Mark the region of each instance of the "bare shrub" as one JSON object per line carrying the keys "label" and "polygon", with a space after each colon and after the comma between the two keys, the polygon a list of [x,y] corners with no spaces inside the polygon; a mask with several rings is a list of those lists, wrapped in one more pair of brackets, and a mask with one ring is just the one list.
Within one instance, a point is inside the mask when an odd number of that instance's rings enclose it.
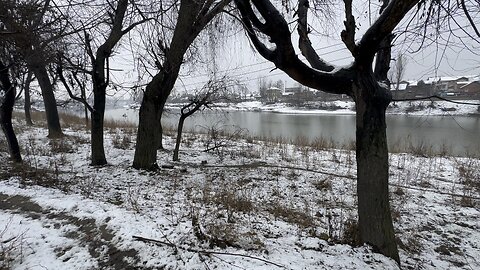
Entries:
{"label": "bare shrub", "polygon": [[342,146],[342,149],[347,150],[353,151],[356,150],[356,144],[355,140],[348,140],[344,142]]}
{"label": "bare shrub", "polygon": [[233,131],[226,130],[227,126],[223,125],[216,124],[210,127],[200,127],[206,131],[207,136],[204,141],[205,152],[215,151],[219,154],[224,154],[221,149],[231,145],[232,141],[235,141],[242,137],[246,130],[232,125]]}
{"label": "bare shrub", "polygon": [[420,140],[420,141],[416,143],[410,142],[408,149],[408,152],[416,156],[423,157],[430,157],[434,156],[434,152],[432,146],[433,145],[428,145],[424,140]]}
{"label": "bare shrub", "polygon": [[303,135],[298,135],[300,136],[296,136],[292,141],[291,139],[291,143],[297,146],[302,147],[306,147],[310,146],[310,142],[308,138],[307,137]]}
{"label": "bare shrub", "polygon": [[112,144],[114,148],[126,150],[127,149],[129,149],[132,143],[131,135],[123,133],[124,134],[116,133],[115,133],[112,138]]}
{"label": "bare shrub", "polygon": [[417,234],[408,234],[403,237],[403,241],[402,239],[397,239],[398,246],[405,251],[410,254],[414,254],[416,255],[420,254],[424,249],[424,246],[421,240],[421,237]]}
{"label": "bare shrub", "polygon": [[0,269],[11,269],[13,260],[14,261],[17,259],[21,259],[23,255],[22,251],[25,243],[24,236],[25,233],[12,234],[8,232],[15,229],[10,228],[10,227],[12,221],[11,217],[8,222],[0,232]]}
{"label": "bare shrub", "polygon": [[70,135],[69,138],[73,144],[78,146],[79,145],[88,144],[90,143],[90,139],[87,137],[80,136],[74,135]]}
{"label": "bare shrub", "polygon": [[470,157],[460,159],[456,159],[457,170],[460,177],[462,183],[466,186],[480,191],[480,160]]}
{"label": "bare shrub", "polygon": [[247,213],[252,211],[254,207],[251,199],[240,192],[226,188],[224,188],[214,194],[212,198],[212,202],[222,206],[222,208],[226,210],[227,214],[227,222],[234,222],[234,213],[237,212]]}
{"label": "bare shrub", "polygon": [[74,152],[74,148],[67,138],[61,138],[57,139],[51,139],[49,143],[52,153],[72,153]]}
{"label": "bare shrub", "polygon": [[475,206],[475,201],[471,198],[473,197],[466,195],[461,196],[461,197],[459,202],[460,206],[465,207],[469,207],[474,208]]}
{"label": "bare shrub", "polygon": [[295,224],[302,228],[309,228],[315,226],[315,222],[313,217],[302,210],[293,208],[277,203],[268,206],[266,210],[276,218],[279,218],[289,223]]}
{"label": "bare shrub", "polygon": [[317,189],[321,191],[327,191],[332,189],[332,184],[330,180],[331,179],[325,179],[317,181],[316,181],[311,184]]}
{"label": "bare shrub", "polygon": [[343,235],[341,241],[343,243],[348,244],[352,246],[358,246],[360,243],[360,238],[358,224],[357,220],[353,219],[347,219],[347,220],[344,225]]}

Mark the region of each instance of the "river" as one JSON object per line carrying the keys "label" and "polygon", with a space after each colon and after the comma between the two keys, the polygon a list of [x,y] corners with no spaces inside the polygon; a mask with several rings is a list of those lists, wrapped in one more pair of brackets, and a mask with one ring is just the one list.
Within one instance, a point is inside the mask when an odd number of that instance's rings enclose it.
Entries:
{"label": "river", "polygon": [[[244,129],[252,136],[290,139],[294,140],[301,136],[313,141],[316,137],[323,137],[331,140],[338,144],[343,144],[351,142],[355,139],[355,115],[309,114],[292,114],[265,112],[239,111],[216,112],[209,111],[194,115],[185,121],[185,130],[195,130],[200,131],[215,125],[219,128],[231,130],[238,128]],[[480,118],[472,116],[431,116],[387,115],[387,134],[390,150],[403,151],[422,148],[424,151],[438,153],[446,152],[450,155],[462,156],[469,155],[480,156]],[[115,109],[107,111],[106,118],[123,119],[134,122],[138,122],[138,111],[129,109]],[[164,125],[176,126],[178,119],[178,115],[173,113],[167,113],[163,120]]]}

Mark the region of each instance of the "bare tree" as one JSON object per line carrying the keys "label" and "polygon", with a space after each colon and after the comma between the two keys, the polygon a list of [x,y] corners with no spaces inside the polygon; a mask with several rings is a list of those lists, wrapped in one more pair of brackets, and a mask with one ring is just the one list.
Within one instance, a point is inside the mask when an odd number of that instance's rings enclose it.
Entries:
{"label": "bare tree", "polygon": [[391,71],[390,79],[391,83],[393,83],[394,86],[396,91],[398,91],[401,83],[404,78],[405,73],[407,64],[407,59],[406,59],[404,54],[400,52],[398,52],[396,60],[395,58],[395,63]]}
{"label": "bare tree", "polygon": [[[344,0],[345,8],[345,28],[341,33],[342,40],[354,59],[354,63],[350,67],[337,68],[320,58],[313,48],[309,38],[309,29],[307,17],[310,2],[306,0],[299,1],[297,13],[298,17],[299,46],[309,65],[301,61],[296,54],[292,42],[289,26],[286,20],[269,0],[235,0],[240,12],[247,33],[256,49],[263,57],[272,62],[291,77],[306,86],[334,94],[346,94],[354,99],[356,106],[356,144],[358,208],[360,242],[371,244],[375,249],[399,262],[399,258],[390,211],[388,195],[388,153],[386,133],[385,111],[392,98],[389,89],[387,75],[389,67],[392,32],[409,11],[419,3],[415,0],[399,1],[383,1],[380,15],[357,42],[355,37],[357,26],[352,12],[352,0]],[[260,33],[267,36],[273,47],[260,37]],[[376,56],[375,70],[371,67]]]}
{"label": "bare tree", "polygon": [[404,78],[405,72],[406,72],[407,60],[404,53],[398,51],[396,59],[394,59],[395,63],[389,73],[389,79],[391,83],[393,86],[392,90],[395,90],[392,92],[393,98],[394,100],[402,97],[405,96],[400,94],[403,92],[399,92],[400,88],[400,86]]}
{"label": "bare tree", "polygon": [[12,116],[13,108],[15,100],[15,89],[13,85],[10,80],[9,72],[9,68],[0,59],[0,124],[4,133],[6,137],[7,142],[11,159],[15,162],[22,162],[19,145],[12,124]]}
{"label": "bare tree", "polygon": [[191,116],[198,111],[206,108],[210,110],[215,102],[223,98],[222,94],[226,88],[226,82],[225,78],[218,80],[211,80],[206,83],[199,92],[194,95],[191,98],[188,103],[183,106],[180,111],[180,116],[177,129],[177,135],[175,147],[173,157],[173,161],[179,161],[179,151],[183,129],[184,123],[187,118]]}
{"label": "bare tree", "polygon": [[10,0],[0,0],[0,22],[4,31],[11,32],[4,41],[9,43],[9,49],[11,53],[15,52],[16,54],[21,55],[29,70],[34,73],[42,91],[49,133],[48,137],[57,137],[63,135],[60,124],[54,92],[53,84],[48,73],[48,66],[52,60],[52,52],[54,52],[56,43],[67,34],[66,31],[64,18],[55,14],[52,9],[50,0],[38,1],[28,1],[22,2]]}
{"label": "bare tree", "polygon": [[[92,69],[87,72],[92,78],[93,98],[93,106],[88,105],[84,92],[82,92],[82,97],[74,97],[63,74],[63,61],[69,61],[64,56],[59,61],[57,67],[57,72],[60,76],[60,79],[71,97],[78,101],[82,102],[91,114],[91,165],[103,165],[107,164],[104,148],[104,117],[106,101],[106,94],[107,88],[110,82],[110,74],[109,59],[121,38],[135,27],[149,19],[145,17],[130,23],[125,27],[125,18],[128,14],[129,0],[118,0],[116,4],[106,1],[110,8],[105,14],[107,18],[104,18],[110,26],[110,30],[101,44],[95,49],[93,39],[86,28],[84,30],[85,40],[84,40],[86,52],[89,58]],[[130,7],[133,11],[137,12],[136,7]],[[77,83],[81,84],[80,80],[76,79]],[[74,78],[79,78],[73,74],[72,74]]]}
{"label": "bare tree", "polygon": [[[162,134],[161,119],[165,104],[171,92],[178,77],[181,65],[184,61],[185,54],[191,45],[200,33],[215,16],[220,13],[231,0],[201,0],[197,1],[185,0],[179,0],[169,4],[165,4],[164,8],[174,12],[175,22],[175,26],[169,28],[174,30],[169,34],[157,37],[156,44],[160,51],[159,53],[150,51],[158,71],[146,86],[140,109],[139,122],[133,167],[139,169],[154,169],[158,167],[156,163],[157,151],[161,146],[161,138]],[[167,26],[161,28],[160,33],[170,32]]]}

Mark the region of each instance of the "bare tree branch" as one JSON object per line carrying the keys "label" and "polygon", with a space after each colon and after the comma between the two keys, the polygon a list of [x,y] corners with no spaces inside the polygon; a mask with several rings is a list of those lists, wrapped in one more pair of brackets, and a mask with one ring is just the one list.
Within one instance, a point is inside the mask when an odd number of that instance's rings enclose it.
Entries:
{"label": "bare tree branch", "polygon": [[309,0],[300,0],[298,4],[298,12],[297,10],[298,18],[298,26],[297,30],[299,35],[299,47],[302,53],[313,68],[320,70],[330,72],[335,68],[331,65],[322,60],[316,52],[308,36],[310,31],[307,18],[309,6]]}
{"label": "bare tree branch", "polygon": [[69,96],[74,100],[83,104],[91,113],[94,111],[93,109],[88,103],[85,99],[79,97],[74,95],[72,91],[63,74],[63,67],[62,60],[60,57],[57,63],[57,70],[56,70],[60,80],[65,88]]}

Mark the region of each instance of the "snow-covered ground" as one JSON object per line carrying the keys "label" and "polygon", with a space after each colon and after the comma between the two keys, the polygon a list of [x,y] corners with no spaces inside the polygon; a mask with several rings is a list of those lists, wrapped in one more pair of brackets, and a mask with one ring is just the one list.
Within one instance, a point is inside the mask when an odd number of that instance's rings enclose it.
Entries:
{"label": "snow-covered ground", "polygon": [[[355,114],[355,106],[353,101],[310,102],[298,107],[285,103],[266,104],[259,101],[248,101],[234,104],[218,104],[222,109],[229,110],[256,111],[261,111],[282,113],[297,114]],[[461,104],[444,101],[415,101],[409,102],[407,101],[391,103],[387,110],[387,114],[427,115],[479,115],[480,100],[458,100],[457,102],[469,103],[470,105]],[[179,104],[168,104],[173,107],[179,106]]]}
{"label": "snow-covered ground", "polygon": [[[185,134],[179,162],[171,162],[172,151],[158,151],[158,165],[174,165],[155,172],[139,171],[131,168],[135,133],[129,128],[107,129],[105,146],[109,165],[104,167],[89,167],[88,133],[75,127],[66,130],[67,137],[60,140],[49,140],[45,129],[35,127],[18,130],[25,166],[14,166],[7,162],[7,153],[0,152],[0,259],[0,268],[23,269],[399,269],[394,261],[374,252],[367,246],[354,247],[349,244],[355,231],[356,210],[355,155],[353,151],[325,148],[322,142],[312,146],[293,145],[277,142],[266,142],[240,138],[216,141],[224,146],[215,151],[202,152],[213,141],[207,135]],[[419,157],[401,153],[390,155],[390,168],[392,213],[399,244],[401,261],[404,269],[480,269],[480,160],[472,158],[440,157]],[[167,136],[164,142],[167,149],[173,149],[173,138]]]}

